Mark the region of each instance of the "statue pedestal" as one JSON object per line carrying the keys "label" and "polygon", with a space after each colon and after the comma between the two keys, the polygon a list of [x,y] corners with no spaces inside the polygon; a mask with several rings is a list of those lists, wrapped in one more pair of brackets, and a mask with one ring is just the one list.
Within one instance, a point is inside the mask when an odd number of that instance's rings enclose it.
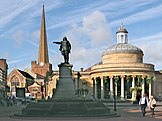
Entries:
{"label": "statue pedestal", "polygon": [[54,98],[55,100],[60,99],[75,99],[76,97],[75,93],[74,82],[72,78],[72,66],[74,65],[63,63],[62,62],[59,66],[58,64],[59,68],[59,80],[57,84],[57,89],[54,95]]}
{"label": "statue pedestal", "polygon": [[62,64],[58,65],[59,69],[59,79],[64,78],[71,78],[72,80],[72,69],[73,65],[64,63],[60,63]]}
{"label": "statue pedestal", "polygon": [[27,107],[22,110],[22,114],[15,114],[15,116],[21,116],[27,117],[25,116],[32,117],[81,117],[79,118],[84,117],[113,117],[120,116],[115,113],[111,113],[109,108],[108,108],[101,102],[89,100],[85,100],[79,99],[76,97],[75,92],[74,85],[72,77],[72,65],[70,64],[63,63],[57,66],[59,66],[59,80],[57,84],[57,88],[53,98],[46,101],[42,101],[44,100],[34,103],[30,103]]}

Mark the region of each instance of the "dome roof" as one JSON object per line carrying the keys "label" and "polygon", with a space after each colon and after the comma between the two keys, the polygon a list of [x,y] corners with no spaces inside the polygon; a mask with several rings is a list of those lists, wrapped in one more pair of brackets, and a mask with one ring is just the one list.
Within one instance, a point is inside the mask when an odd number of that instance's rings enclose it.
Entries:
{"label": "dome roof", "polygon": [[127,32],[126,27],[125,29],[122,22],[120,26],[121,27],[119,27],[117,32],[115,33],[128,33],[128,30]]}
{"label": "dome roof", "polygon": [[128,33],[128,32],[124,27],[120,27],[119,29],[118,27],[118,31],[115,33]]}
{"label": "dome roof", "polygon": [[118,43],[120,44],[116,44],[110,47],[103,52],[103,55],[115,53],[129,53],[142,54],[143,56],[143,51],[139,48],[135,46],[128,44],[122,43]]}

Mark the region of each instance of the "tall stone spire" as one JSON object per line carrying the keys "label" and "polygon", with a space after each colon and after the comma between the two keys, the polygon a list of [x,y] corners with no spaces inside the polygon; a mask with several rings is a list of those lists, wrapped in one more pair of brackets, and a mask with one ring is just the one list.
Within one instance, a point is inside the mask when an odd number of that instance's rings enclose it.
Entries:
{"label": "tall stone spire", "polygon": [[39,48],[38,59],[38,63],[41,67],[42,66],[46,63],[49,63],[48,51],[47,40],[46,30],[45,17],[44,6],[43,4],[42,15],[42,20],[41,24],[40,39]]}
{"label": "tall stone spire", "polygon": [[46,32],[45,17],[44,5],[43,3],[42,16],[42,20],[41,24],[40,37],[39,49],[38,56],[38,64],[37,61],[32,61],[31,66],[32,64],[32,71],[36,73],[37,74],[41,75],[45,77],[47,73],[47,72],[51,72],[52,70],[52,64],[49,63],[48,51],[47,38]]}

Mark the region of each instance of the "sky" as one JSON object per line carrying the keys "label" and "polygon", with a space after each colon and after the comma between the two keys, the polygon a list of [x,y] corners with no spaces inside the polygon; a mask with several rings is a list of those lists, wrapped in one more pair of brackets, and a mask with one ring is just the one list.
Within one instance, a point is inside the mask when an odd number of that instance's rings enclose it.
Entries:
{"label": "sky", "polygon": [[[63,37],[66,36],[72,45],[72,49],[70,55],[70,63],[73,64],[73,70],[79,71],[81,67],[82,68],[86,69],[101,61],[103,52],[112,45],[117,43],[116,36],[116,32],[122,21],[128,32],[128,43],[136,46],[142,49],[144,53],[144,63],[150,63],[155,65],[155,70],[162,70],[162,0],[44,0],[46,23],[48,47],[50,62],[53,66],[53,70],[58,70],[58,64],[63,63],[63,58],[59,50],[59,45],[53,44],[54,41],[62,41]],[[31,61],[38,60],[38,50],[40,35],[40,31],[42,11],[43,0],[0,0],[0,58],[6,58],[9,68],[10,73],[15,67],[19,69],[23,70],[27,68],[31,68]]]}

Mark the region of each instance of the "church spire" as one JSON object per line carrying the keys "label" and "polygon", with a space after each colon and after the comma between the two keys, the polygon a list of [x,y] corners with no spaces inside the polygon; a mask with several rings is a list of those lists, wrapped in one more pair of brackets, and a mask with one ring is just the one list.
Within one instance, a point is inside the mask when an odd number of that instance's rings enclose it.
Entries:
{"label": "church spire", "polygon": [[48,51],[47,40],[46,30],[45,19],[44,5],[43,3],[42,16],[41,28],[40,35],[40,40],[39,47],[38,60],[38,64],[42,66],[46,63],[49,63]]}

